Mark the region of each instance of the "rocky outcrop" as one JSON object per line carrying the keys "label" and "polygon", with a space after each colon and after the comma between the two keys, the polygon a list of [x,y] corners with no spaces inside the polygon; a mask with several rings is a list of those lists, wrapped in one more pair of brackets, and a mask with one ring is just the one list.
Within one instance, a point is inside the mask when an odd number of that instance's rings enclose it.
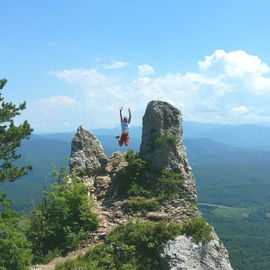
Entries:
{"label": "rocky outcrop", "polygon": [[140,155],[143,159],[151,161],[153,166],[163,169],[171,169],[181,174],[185,180],[184,185],[188,193],[185,199],[191,201],[196,201],[197,199],[195,181],[188,160],[185,148],[182,143],[182,118],[180,110],[179,110],[167,102],[159,101],[151,101],[147,107],[143,119],[143,127],[142,140],[140,148]]}
{"label": "rocky outcrop", "polygon": [[94,175],[103,170],[106,165],[107,158],[105,154],[102,146],[98,139],[89,131],[80,126],[77,131],[72,141],[71,150],[71,155],[69,165],[70,163],[70,168],[71,174],[75,170],[79,171],[83,171],[83,174],[89,175]]}
{"label": "rocky outcrop", "polygon": [[88,241],[89,246],[98,242],[104,238],[115,226],[126,223],[130,217],[127,214],[123,213],[121,207],[122,203],[114,199],[113,193],[111,187],[112,180],[117,172],[127,165],[127,162],[125,158],[125,153],[115,152],[109,158],[105,155],[103,147],[97,138],[88,130],[80,126],[77,131],[72,141],[70,161],[70,171],[71,173],[75,172],[78,176],[89,188],[89,195],[94,203],[93,211],[98,214],[100,221],[98,230],[90,235]]}
{"label": "rocky outcrop", "polygon": [[[93,199],[95,212],[99,214],[100,222],[99,227],[97,231],[89,236],[89,245],[96,243],[103,239],[115,226],[126,223],[130,220],[140,218],[144,220],[162,220],[179,223],[185,222],[189,218],[201,215],[196,205],[197,198],[195,181],[187,157],[186,150],[182,143],[182,118],[181,113],[178,109],[166,102],[158,101],[153,101],[148,104],[143,120],[143,128],[142,141],[139,154],[141,158],[151,161],[153,168],[172,170],[181,175],[184,180],[183,185],[177,191],[176,197],[163,203],[160,208],[154,211],[126,212],[124,206],[129,198],[118,197],[117,192],[114,188],[115,177],[119,171],[128,165],[124,153],[116,152],[107,159],[102,146],[95,136],[89,131],[80,126],[72,142],[72,148],[70,160],[70,166],[71,172],[78,170],[83,172],[80,177],[89,188],[89,196]],[[173,241],[168,242],[162,256],[166,265],[165,269],[189,269],[204,270],[209,269],[224,270],[228,270],[232,269],[229,262],[227,251],[219,242],[216,235],[214,240],[207,244],[192,242],[190,238],[183,236],[179,236]]]}
{"label": "rocky outcrop", "polygon": [[191,270],[189,269],[198,270],[232,270],[229,259],[228,253],[225,247],[216,239],[208,243],[198,243],[193,242],[191,238],[181,235],[183,236],[179,236],[174,240],[169,240],[163,252],[162,256],[165,261],[165,269],[176,270]]}

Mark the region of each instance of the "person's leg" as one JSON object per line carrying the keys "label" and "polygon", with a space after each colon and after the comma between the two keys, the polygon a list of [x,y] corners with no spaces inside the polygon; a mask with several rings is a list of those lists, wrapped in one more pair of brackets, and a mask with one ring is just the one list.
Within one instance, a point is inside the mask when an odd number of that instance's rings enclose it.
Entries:
{"label": "person's leg", "polygon": [[125,140],[125,138],[124,134],[122,134],[118,141],[119,142],[119,146],[122,146]]}
{"label": "person's leg", "polygon": [[128,146],[129,144],[129,139],[130,139],[129,135],[126,135],[125,138],[125,145]]}
{"label": "person's leg", "polygon": [[115,137],[118,141],[119,146],[122,146],[123,142],[124,141],[122,141],[120,136],[117,136]]}

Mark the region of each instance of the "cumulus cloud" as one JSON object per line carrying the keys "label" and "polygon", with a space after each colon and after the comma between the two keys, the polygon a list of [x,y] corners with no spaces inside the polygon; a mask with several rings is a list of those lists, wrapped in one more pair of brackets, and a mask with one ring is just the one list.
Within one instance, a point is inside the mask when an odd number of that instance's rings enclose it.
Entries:
{"label": "cumulus cloud", "polygon": [[259,74],[261,75],[270,72],[270,70],[268,66],[260,60],[258,56],[249,55],[244,51],[240,50],[227,53],[222,50],[217,50],[210,56],[206,56],[204,61],[199,62],[199,67],[202,72],[208,71],[216,76],[215,72],[213,73],[214,68],[220,75],[231,76],[242,76],[248,73],[253,74]]}
{"label": "cumulus cloud", "polygon": [[149,65],[145,64],[146,65],[138,65],[138,72],[139,76],[143,77],[146,76],[150,75],[155,73],[155,71],[153,67]]}
{"label": "cumulus cloud", "polygon": [[245,87],[249,87],[251,91],[255,91],[259,93],[267,91],[270,92],[270,78],[264,75],[270,74],[270,67],[265,63],[263,63],[259,57],[247,54],[245,51],[239,50],[226,53],[225,51],[221,50],[217,50],[211,55],[205,57],[204,61],[199,62],[200,73],[208,77],[215,77],[221,80],[237,80],[242,81]]}
{"label": "cumulus cloud", "polygon": [[75,97],[56,95],[40,101],[36,109],[42,111],[39,122],[42,122],[41,118],[48,119],[54,119],[54,125],[66,122],[75,129],[80,123],[89,128],[108,127],[113,127],[119,124],[119,107],[124,105],[125,111],[130,106],[133,114],[132,125],[141,125],[141,121],[146,105],[150,100],[159,99],[172,103],[182,111],[184,120],[189,120],[202,122],[239,124],[244,123],[270,123],[270,110],[269,106],[270,96],[270,80],[269,75],[270,67],[257,56],[250,55],[243,51],[226,52],[222,50],[218,50],[198,63],[198,72],[174,73],[168,73],[161,76],[154,76],[155,69],[147,64],[138,66],[138,74],[122,73],[113,72],[103,68],[79,69],[67,69],[50,73],[73,89]]}

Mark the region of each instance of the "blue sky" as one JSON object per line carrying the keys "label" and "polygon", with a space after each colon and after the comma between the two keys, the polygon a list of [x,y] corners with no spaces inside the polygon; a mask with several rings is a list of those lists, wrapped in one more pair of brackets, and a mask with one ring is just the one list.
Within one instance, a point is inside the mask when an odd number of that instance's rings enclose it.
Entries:
{"label": "blue sky", "polygon": [[269,50],[270,38],[269,1],[192,0],[186,1],[160,1],[104,0],[94,1],[10,0],[1,2],[0,27],[1,31],[0,50],[0,77],[8,78],[8,83],[3,92],[6,101],[18,102],[27,100],[27,109],[17,121],[27,119],[37,132],[54,132],[74,130],[81,124],[88,128],[114,127],[119,124],[119,107],[131,107],[133,114],[133,125],[140,125],[147,102],[153,99],[161,99],[171,102],[182,111],[184,120],[212,123],[253,124],[270,125],[270,54]]}

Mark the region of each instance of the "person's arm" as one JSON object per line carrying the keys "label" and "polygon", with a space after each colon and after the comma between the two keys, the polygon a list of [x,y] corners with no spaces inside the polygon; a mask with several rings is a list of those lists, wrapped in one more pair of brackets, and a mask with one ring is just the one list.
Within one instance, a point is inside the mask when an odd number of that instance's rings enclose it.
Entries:
{"label": "person's arm", "polygon": [[120,107],[120,119],[121,123],[123,120],[122,113],[123,107]]}
{"label": "person's arm", "polygon": [[131,120],[131,112],[130,108],[128,108],[129,114],[129,119],[128,121],[130,124]]}

